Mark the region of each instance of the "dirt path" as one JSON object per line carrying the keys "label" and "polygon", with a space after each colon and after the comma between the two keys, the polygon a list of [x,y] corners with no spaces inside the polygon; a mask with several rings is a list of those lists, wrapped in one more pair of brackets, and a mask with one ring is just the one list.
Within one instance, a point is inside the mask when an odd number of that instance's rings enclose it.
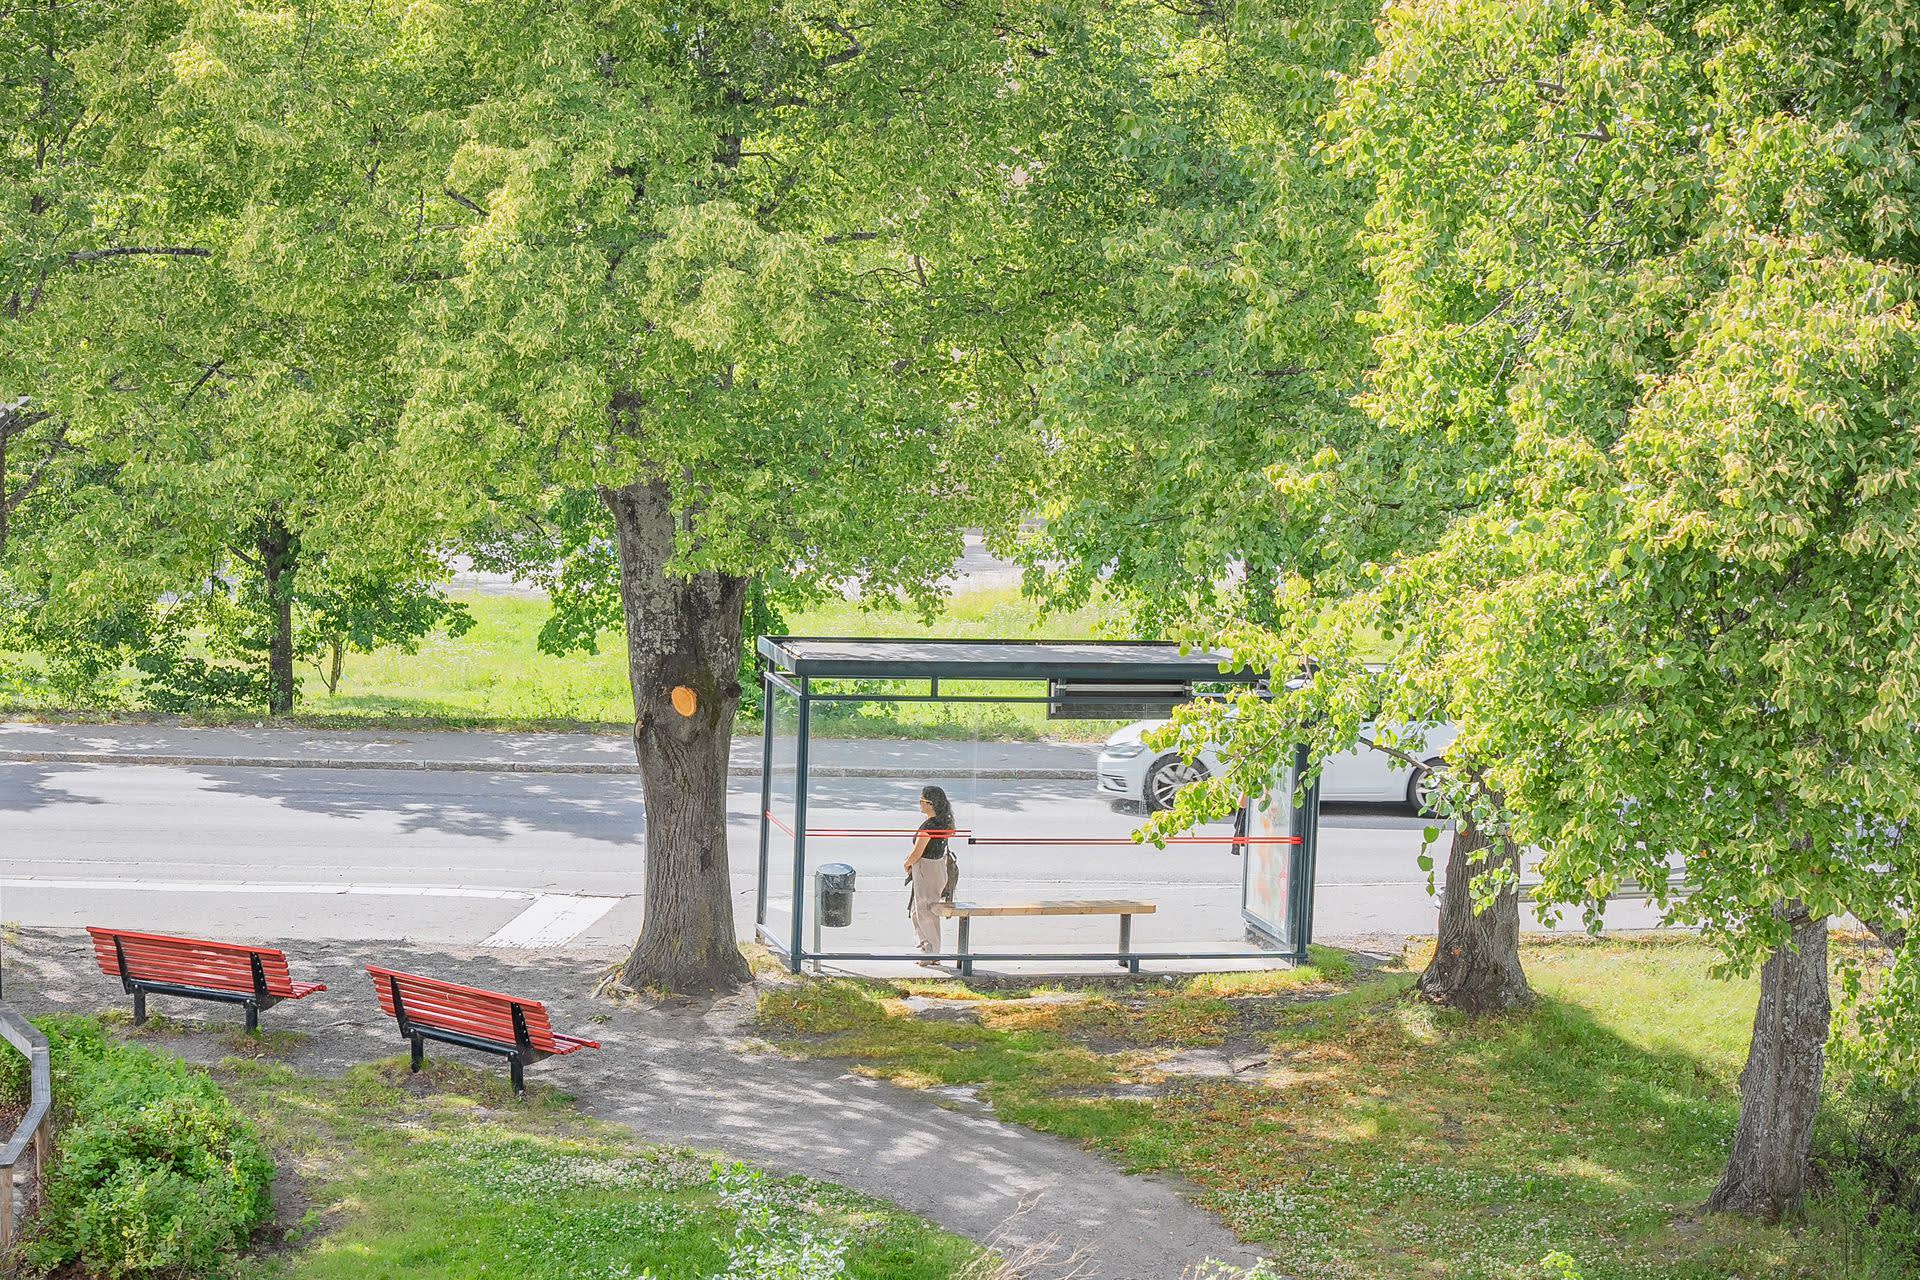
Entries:
{"label": "dirt path", "polygon": [[[303,944],[291,957],[295,979],[328,982],[328,992],[266,1011],[262,1026],[304,1033],[281,1057],[300,1070],[324,1074],[405,1051],[391,1020],[381,1018],[362,965],[372,962],[545,999],[558,1029],[599,1039],[605,1047],[533,1067],[529,1079],[568,1091],[591,1114],[626,1124],[646,1140],[712,1150],[776,1170],[828,1179],[886,1199],[1010,1255],[1036,1250],[1050,1256],[1023,1272],[1033,1280],[1180,1280],[1208,1258],[1248,1266],[1255,1257],[1214,1218],[1187,1201],[1173,1180],[1124,1174],[1110,1162],[1064,1141],[998,1121],[981,1109],[943,1105],[935,1096],[847,1074],[833,1065],[753,1054],[750,996],[696,1010],[615,1006],[587,995],[618,955],[586,952],[505,953],[399,944]],[[130,1003],[95,967],[83,933],[31,930],[6,951],[6,996],[24,1012],[97,1011]],[[205,1003],[153,997],[150,1009],[184,1021],[238,1027],[239,1013]],[[185,1057],[218,1058],[225,1049],[201,1037],[185,1034],[166,1043]]]}

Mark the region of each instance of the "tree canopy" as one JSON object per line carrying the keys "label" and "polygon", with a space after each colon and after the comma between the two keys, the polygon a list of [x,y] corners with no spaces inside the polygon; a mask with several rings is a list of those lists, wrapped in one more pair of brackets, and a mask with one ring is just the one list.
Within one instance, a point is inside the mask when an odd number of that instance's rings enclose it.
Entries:
{"label": "tree canopy", "polygon": [[1372,47],[1371,6],[1342,0],[1294,4],[1202,6],[1187,14],[1114,13],[1157,75],[1114,83],[1125,93],[1099,146],[1113,158],[1077,167],[1082,185],[1125,183],[1132,198],[1107,212],[1094,246],[1098,284],[1050,334],[1035,379],[1048,466],[1035,477],[1033,504],[1043,523],[1021,548],[1050,600],[1075,604],[1104,580],[1149,632],[1227,603],[1241,614],[1264,609],[1277,574],[1363,560],[1399,504],[1376,485],[1354,485],[1350,473],[1380,466],[1364,416],[1350,402],[1369,357],[1362,319],[1372,296],[1354,241],[1364,209],[1365,185],[1322,161],[1317,118],[1331,106],[1341,73],[1355,69]]}
{"label": "tree canopy", "polygon": [[[1559,0],[1451,0],[1391,6],[1379,27],[1380,51],[1347,83],[1326,122],[1332,157],[1372,189],[1363,238],[1377,333],[1360,403],[1401,459],[1394,499],[1424,507],[1435,535],[1345,573],[1295,573],[1281,585],[1270,626],[1248,611],[1226,633],[1237,652],[1286,672],[1313,658],[1312,681],[1223,727],[1241,746],[1248,773],[1215,788],[1224,797],[1295,737],[1335,751],[1369,719],[1459,722],[1450,760],[1475,785],[1454,803],[1541,850],[1542,899],[1598,907],[1624,884],[1646,885],[1667,920],[1700,928],[1742,969],[1789,950],[1808,922],[1844,913],[1903,921],[1920,901],[1920,864],[1904,837],[1920,795],[1916,757],[1916,387],[1916,61],[1911,13],[1899,4],[1630,6]],[[1890,1064],[1914,1062],[1913,935],[1882,929],[1902,945],[1867,1020]],[[1759,1187],[1741,1206],[1776,1209],[1798,1192],[1792,1179]],[[1817,1095],[1824,1010],[1812,1037],[1806,1119]]]}

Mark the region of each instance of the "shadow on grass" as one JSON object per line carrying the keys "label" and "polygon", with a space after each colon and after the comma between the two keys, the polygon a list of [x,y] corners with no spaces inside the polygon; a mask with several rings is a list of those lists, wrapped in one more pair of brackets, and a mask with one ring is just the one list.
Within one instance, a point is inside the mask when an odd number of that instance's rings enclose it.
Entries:
{"label": "shadow on grass", "polygon": [[1577,1258],[1584,1280],[1656,1274],[1676,1280],[1720,1280],[1732,1274],[1805,1275],[1792,1234],[1696,1215],[1720,1167],[1737,1113],[1737,1100],[1717,1071],[1686,1053],[1649,1050],[1616,1034],[1575,1003],[1544,997],[1532,1011],[1479,1022],[1414,1003],[1397,984],[1363,990],[1327,1007],[1300,1011],[1295,1025],[1276,1034],[1268,1076],[1256,1085],[1200,1084],[1157,1107],[1151,1121],[1111,1141],[1135,1167],[1178,1168],[1207,1188],[1207,1199],[1245,1235],[1268,1242],[1295,1267],[1345,1265],[1383,1276],[1438,1274],[1463,1277],[1519,1275],[1553,1249]]}
{"label": "shadow on grass", "polygon": [[[1724,1280],[1727,1276],[1840,1277],[1826,1262],[1841,1252],[1815,1228],[1799,1232],[1698,1213],[1724,1158],[1739,1104],[1721,1061],[1671,1046],[1671,1029],[1721,1012],[1704,1001],[1746,999],[1744,987],[1702,992],[1676,979],[1672,1003],[1646,1010],[1626,1035],[1573,998],[1544,997],[1529,1011],[1477,1022],[1412,1001],[1405,974],[1279,1011],[1261,1070],[1225,1078],[1172,1079],[1158,1097],[1098,1096],[1152,1076],[1154,1066],[1136,1051],[1095,1053],[1070,1036],[1075,1016],[1025,1018],[1016,1029],[995,1029],[991,1016],[960,1021],[905,1017],[880,986],[804,989],[762,1003],[769,1028],[805,1031],[788,1051],[850,1059],[907,1083],[976,1085],[1001,1117],[1110,1150],[1127,1169],[1175,1171],[1200,1185],[1202,1198],[1243,1236],[1271,1247],[1284,1274],[1508,1279],[1541,1275],[1539,1260],[1557,1249],[1576,1259],[1582,1280],[1616,1280],[1653,1275],[1679,1280]],[[1606,985],[1619,956],[1585,956],[1587,991]],[[1669,1037],[1653,1047],[1634,1039],[1658,1022]],[[1220,997],[1196,990],[1189,998],[1203,1015]]]}

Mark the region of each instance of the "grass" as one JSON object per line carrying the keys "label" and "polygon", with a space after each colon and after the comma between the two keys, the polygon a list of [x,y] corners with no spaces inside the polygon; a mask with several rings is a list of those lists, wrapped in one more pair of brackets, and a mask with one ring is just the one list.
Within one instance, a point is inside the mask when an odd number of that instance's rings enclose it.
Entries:
{"label": "grass", "polygon": [[638,1142],[624,1129],[581,1116],[565,1097],[537,1084],[525,1102],[512,1101],[503,1076],[432,1058],[418,1077],[399,1062],[371,1063],[332,1081],[305,1076],[276,1061],[236,1057],[220,1063],[215,1076],[281,1156],[283,1195],[292,1183],[308,1205],[276,1245],[242,1266],[239,1280],[545,1280],[556,1275],[589,1280],[686,1280],[723,1275],[744,1280],[946,1280],[960,1274],[989,1274],[975,1246],[893,1208],[832,1185],[769,1175]]}
{"label": "grass", "polygon": [[[630,730],[632,708],[622,636],[604,636],[596,654],[542,654],[536,641],[550,610],[543,599],[456,593],[474,617],[474,626],[460,637],[430,636],[414,654],[390,648],[347,656],[341,687],[329,696],[317,667],[302,666],[299,708],[286,722],[312,727],[387,727]],[[786,622],[791,634],[977,638],[1085,638],[1095,634],[1103,616],[1099,605],[1045,617],[1014,588],[972,590],[948,598],[941,613],[929,620],[901,608],[865,609],[857,602],[836,599],[796,612]],[[989,737],[1023,739],[1056,736],[1062,726],[1081,737],[1107,732],[1106,724],[1046,721],[1042,706],[936,706],[868,703],[820,707],[816,732],[838,736]],[[121,715],[139,711],[137,682],[129,671],[100,706],[66,708],[46,685],[36,656],[14,654],[4,691],[5,710],[40,714]],[[205,716],[205,720],[256,721],[259,715]],[[962,682],[949,687],[954,694],[988,691]],[[742,731],[757,730],[757,723],[742,722]],[[1045,693],[1038,685],[1020,692]]]}
{"label": "grass", "polygon": [[[1807,1222],[1777,1228],[1697,1212],[1718,1174],[1737,1113],[1736,1084],[1753,1011],[1753,983],[1713,977],[1713,952],[1690,941],[1541,942],[1524,954],[1540,1003],[1529,1012],[1476,1023],[1405,999],[1411,964],[1363,976],[1327,959],[1296,979],[1227,974],[1129,995],[1103,990],[1071,1002],[972,998],[975,1016],[915,1017],[885,983],[811,982],[768,993],[761,1006],[766,1032],[788,1053],[849,1059],[861,1070],[913,1084],[975,1085],[1001,1116],[1108,1151],[1129,1170],[1168,1170],[1188,1177],[1239,1234],[1270,1249],[1279,1273],[1311,1280],[1352,1277],[1461,1280],[1794,1278],[1835,1280],[1917,1274],[1903,1267],[1865,1271],[1849,1260],[1847,1208],[1836,1195],[1814,1201]],[[1169,1074],[1176,1051],[1222,1045],[1241,1070],[1212,1079]]]}

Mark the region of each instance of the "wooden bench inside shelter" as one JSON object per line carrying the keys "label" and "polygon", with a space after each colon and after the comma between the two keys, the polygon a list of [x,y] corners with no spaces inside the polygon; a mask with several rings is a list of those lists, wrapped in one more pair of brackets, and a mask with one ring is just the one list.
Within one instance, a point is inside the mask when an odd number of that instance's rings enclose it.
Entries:
{"label": "wooden bench inside shelter", "polygon": [[1154,914],[1158,908],[1152,901],[1075,899],[992,904],[972,902],[942,902],[937,906],[938,915],[959,920],[957,949],[961,955],[960,974],[970,976],[973,972],[970,931],[972,920],[977,917],[1115,915],[1119,917],[1119,964],[1134,974],[1140,973],[1140,960],[1131,954],[1131,929],[1133,916]]}

